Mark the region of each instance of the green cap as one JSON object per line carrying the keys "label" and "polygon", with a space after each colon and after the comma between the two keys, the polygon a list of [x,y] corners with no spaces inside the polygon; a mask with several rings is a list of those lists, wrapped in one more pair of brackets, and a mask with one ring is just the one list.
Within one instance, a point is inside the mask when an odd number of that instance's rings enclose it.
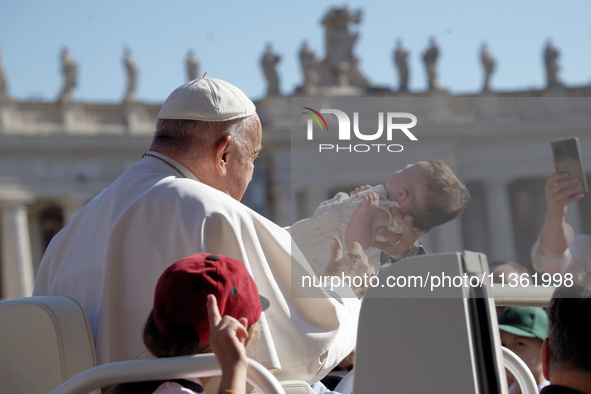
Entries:
{"label": "green cap", "polygon": [[501,314],[498,319],[498,323],[499,329],[518,336],[533,338],[539,338],[541,341],[548,337],[548,321],[546,312],[542,308],[536,307],[507,307]]}

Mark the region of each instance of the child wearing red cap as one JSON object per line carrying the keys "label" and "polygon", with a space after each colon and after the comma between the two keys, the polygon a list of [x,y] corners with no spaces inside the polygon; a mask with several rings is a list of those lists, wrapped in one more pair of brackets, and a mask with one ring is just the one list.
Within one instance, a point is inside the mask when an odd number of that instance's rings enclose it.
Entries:
{"label": "child wearing red cap", "polygon": [[[182,259],[168,267],[160,277],[156,286],[153,309],[145,325],[143,339],[148,350],[156,357],[172,357],[214,352],[222,370],[222,375],[219,388],[219,393],[244,393],[246,386],[246,374],[248,363],[245,348],[247,341],[251,336],[255,323],[259,320],[262,310],[268,306],[268,301],[258,294],[258,290],[251,276],[242,262],[220,255],[200,253]],[[126,393],[189,394],[205,392],[201,383],[210,380],[204,378],[187,380],[182,379],[124,384],[116,386],[110,393]]]}

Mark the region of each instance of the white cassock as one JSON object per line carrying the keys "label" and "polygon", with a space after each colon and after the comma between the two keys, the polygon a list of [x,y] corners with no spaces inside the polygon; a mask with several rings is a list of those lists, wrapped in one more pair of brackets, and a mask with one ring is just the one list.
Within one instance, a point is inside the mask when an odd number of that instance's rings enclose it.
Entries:
{"label": "white cassock", "polygon": [[[190,171],[174,160],[154,152],[149,152],[175,165],[187,178],[182,178],[172,167],[153,157],[145,157],[86,205],[77,216],[53,238],[43,258],[35,283],[34,295],[65,295],[79,302],[87,315],[93,334],[99,364],[116,361],[149,357],[142,341],[143,326],[152,307],[156,282],[166,267],[179,259],[198,252],[217,253],[243,261],[255,280],[260,293],[270,301],[270,306],[262,315],[260,333],[249,346],[249,355],[271,370],[279,370],[276,376],[280,380],[298,379],[314,383],[327,373],[355,347],[360,302],[349,288],[339,290],[339,294],[319,288],[301,288],[301,275],[314,275],[305,258],[293,243],[288,232],[227,195],[200,182]],[[300,286],[296,293],[307,296],[302,298],[292,295],[292,286]]]}

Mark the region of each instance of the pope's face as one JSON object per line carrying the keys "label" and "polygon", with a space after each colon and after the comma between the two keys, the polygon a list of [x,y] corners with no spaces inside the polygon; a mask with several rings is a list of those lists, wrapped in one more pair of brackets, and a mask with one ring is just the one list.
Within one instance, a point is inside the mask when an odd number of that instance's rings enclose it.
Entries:
{"label": "pope's face", "polygon": [[235,146],[235,151],[234,160],[228,163],[228,177],[229,187],[228,191],[231,197],[240,201],[249,183],[251,182],[254,169],[254,161],[257,157],[262,147],[261,143],[262,139],[262,130],[260,122],[257,117],[255,124],[247,133],[244,139],[243,146]]}

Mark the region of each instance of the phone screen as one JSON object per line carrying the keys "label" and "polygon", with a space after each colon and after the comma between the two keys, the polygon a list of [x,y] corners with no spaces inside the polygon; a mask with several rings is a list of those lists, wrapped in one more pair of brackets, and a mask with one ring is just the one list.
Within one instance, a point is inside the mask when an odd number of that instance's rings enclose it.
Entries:
{"label": "phone screen", "polygon": [[583,193],[588,194],[588,188],[579,146],[578,138],[575,137],[566,139],[553,141],[551,142],[554,161],[556,171],[568,173],[570,176],[578,178],[583,188]]}

